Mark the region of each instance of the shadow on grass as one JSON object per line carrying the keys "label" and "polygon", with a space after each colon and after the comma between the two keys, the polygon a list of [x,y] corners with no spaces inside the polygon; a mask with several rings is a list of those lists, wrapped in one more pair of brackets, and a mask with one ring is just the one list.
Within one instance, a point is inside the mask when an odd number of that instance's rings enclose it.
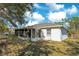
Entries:
{"label": "shadow on grass", "polygon": [[[19,50],[19,56],[50,56],[51,55],[58,56],[63,55],[61,56],[68,54],[66,53],[68,52],[62,51],[63,46],[62,48],[59,46],[56,47],[55,44],[55,42],[49,41],[39,41],[37,42],[33,42],[27,47],[21,50]],[[60,41],[59,45],[61,43]],[[58,42],[57,41],[57,43],[58,43]]]}
{"label": "shadow on grass", "polygon": [[25,48],[19,51],[22,52],[18,55],[21,56],[26,56],[24,55],[31,56],[40,56],[40,55],[44,56],[48,56],[49,52],[50,54],[51,52],[48,47],[50,46],[46,46],[40,45],[40,46],[35,43],[32,43],[32,44]]}

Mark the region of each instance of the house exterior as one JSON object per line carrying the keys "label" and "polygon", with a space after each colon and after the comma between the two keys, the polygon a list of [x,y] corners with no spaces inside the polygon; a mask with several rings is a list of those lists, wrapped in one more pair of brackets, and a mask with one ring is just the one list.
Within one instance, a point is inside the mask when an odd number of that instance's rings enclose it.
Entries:
{"label": "house exterior", "polygon": [[48,24],[38,24],[26,27],[26,28],[19,29],[15,29],[15,34],[21,36],[23,36],[27,38],[31,39],[31,41],[45,40],[50,40],[57,41],[61,41],[67,38],[68,37],[67,34],[67,30],[62,26],[64,25],[58,25],[50,23],[46,23]]}

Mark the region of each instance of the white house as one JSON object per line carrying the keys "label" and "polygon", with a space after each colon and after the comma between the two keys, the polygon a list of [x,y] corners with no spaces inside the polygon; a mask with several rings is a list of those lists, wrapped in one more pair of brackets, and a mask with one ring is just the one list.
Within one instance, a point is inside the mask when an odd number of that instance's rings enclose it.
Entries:
{"label": "white house", "polygon": [[[67,37],[67,32],[65,28],[64,29],[63,25],[58,25],[50,23],[45,23],[47,24],[38,24],[26,27],[27,28],[20,29],[19,34],[20,32],[21,36],[23,36],[26,35],[24,36],[31,39],[31,41],[45,40],[59,41],[61,41],[67,38],[68,36]],[[16,31],[17,33],[17,30]],[[21,32],[21,30],[22,30],[22,31]],[[23,34],[24,35],[22,35],[22,34]]]}

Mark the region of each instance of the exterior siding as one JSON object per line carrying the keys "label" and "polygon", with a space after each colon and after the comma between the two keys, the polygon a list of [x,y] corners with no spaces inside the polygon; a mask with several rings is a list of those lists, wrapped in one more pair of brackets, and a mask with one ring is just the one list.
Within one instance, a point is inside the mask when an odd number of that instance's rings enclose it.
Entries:
{"label": "exterior siding", "polygon": [[52,28],[50,29],[51,31],[51,35],[49,37],[47,34],[47,29],[41,29],[41,37],[39,38],[40,37],[31,38],[32,41],[45,40],[60,41],[61,41],[67,38],[67,33],[65,29],[59,28]]}
{"label": "exterior siding", "polygon": [[51,40],[57,41],[61,41],[62,39],[61,40],[62,34],[61,29],[57,28],[58,29],[51,29]]}
{"label": "exterior siding", "polygon": [[47,38],[47,29],[41,29],[41,38],[46,40]]}
{"label": "exterior siding", "polygon": [[42,32],[42,39],[47,40],[59,41],[63,40],[61,39],[62,35],[61,29],[57,28],[53,29],[51,29],[51,35],[49,36],[47,36],[47,29],[43,29],[41,30]]}

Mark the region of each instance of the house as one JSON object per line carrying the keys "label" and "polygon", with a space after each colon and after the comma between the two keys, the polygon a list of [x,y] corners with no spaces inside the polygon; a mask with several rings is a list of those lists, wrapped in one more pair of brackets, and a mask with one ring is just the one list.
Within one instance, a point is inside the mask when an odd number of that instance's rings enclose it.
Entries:
{"label": "house", "polygon": [[44,24],[38,24],[26,27],[27,28],[15,29],[15,33],[16,35],[28,38],[32,39],[30,40],[32,41],[45,40],[61,41],[67,38],[68,36],[67,35],[67,31],[63,26],[63,25],[54,24],[50,23],[46,23]]}

